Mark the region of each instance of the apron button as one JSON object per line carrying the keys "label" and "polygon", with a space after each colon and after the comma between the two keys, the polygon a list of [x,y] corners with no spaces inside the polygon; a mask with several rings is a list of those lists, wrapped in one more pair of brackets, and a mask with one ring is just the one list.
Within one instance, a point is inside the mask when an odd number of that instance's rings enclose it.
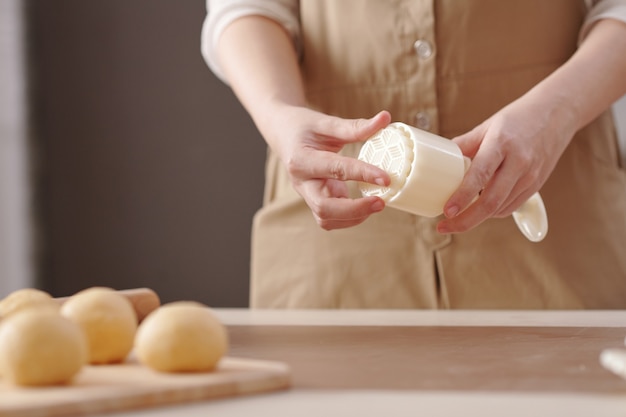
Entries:
{"label": "apron button", "polygon": [[431,57],[433,53],[433,49],[431,45],[428,41],[422,40],[417,40],[414,44],[413,46],[415,51],[419,58],[424,60],[429,58]]}
{"label": "apron button", "polygon": [[420,129],[428,131],[431,127],[431,120],[429,115],[425,112],[418,112],[415,116],[415,127],[419,128]]}

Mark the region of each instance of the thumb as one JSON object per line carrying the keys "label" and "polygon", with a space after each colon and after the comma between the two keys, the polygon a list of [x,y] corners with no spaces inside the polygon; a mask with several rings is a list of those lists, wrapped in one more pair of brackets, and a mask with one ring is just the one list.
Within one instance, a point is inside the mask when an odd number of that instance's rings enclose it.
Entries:
{"label": "thumb", "polygon": [[480,147],[482,140],[484,136],[484,132],[483,125],[479,125],[470,131],[459,136],[453,138],[452,141],[457,145],[458,145],[463,155],[464,155],[472,159],[474,158]]}
{"label": "thumb", "polygon": [[336,117],[329,118],[320,128],[319,133],[327,136],[341,139],[347,142],[358,142],[366,140],[380,130],[386,127],[391,122],[391,114],[387,111],[382,111],[371,118],[367,119],[344,119]]}

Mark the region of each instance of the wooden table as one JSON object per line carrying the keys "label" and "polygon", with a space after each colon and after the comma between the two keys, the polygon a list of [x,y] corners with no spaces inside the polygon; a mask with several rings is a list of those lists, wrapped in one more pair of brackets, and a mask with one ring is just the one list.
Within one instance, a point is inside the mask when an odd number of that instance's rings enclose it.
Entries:
{"label": "wooden table", "polygon": [[117,414],[118,417],[197,416],[415,416],[626,416],[626,381],[601,368],[598,358],[602,349],[624,347],[626,332],[626,311],[357,311],[285,311],[222,309],[217,311],[221,319],[229,328],[233,356],[276,360],[288,363],[293,370],[293,387],[284,392]]}

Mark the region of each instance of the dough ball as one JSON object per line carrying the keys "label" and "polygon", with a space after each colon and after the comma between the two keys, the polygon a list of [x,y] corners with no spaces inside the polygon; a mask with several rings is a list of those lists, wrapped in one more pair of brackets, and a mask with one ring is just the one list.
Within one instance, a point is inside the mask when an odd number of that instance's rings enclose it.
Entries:
{"label": "dough ball", "polygon": [[124,361],[133,346],[134,339],[137,328],[137,317],[131,302],[122,295],[109,288],[94,287],[76,293],[65,302],[61,309],[61,314],[80,325],[87,337],[89,350],[89,364],[97,364],[117,363]]}
{"label": "dough ball", "polygon": [[45,309],[31,309],[15,314],[4,320],[0,326],[0,372],[6,380],[16,385],[31,386],[51,385],[67,383],[76,375],[87,362],[87,343],[84,333],[78,325],[63,317],[56,311]]}
{"label": "dough ball", "polygon": [[60,307],[59,303],[53,299],[51,295],[44,291],[32,288],[25,288],[13,292],[0,301],[0,317],[6,318],[13,314],[26,309],[35,307],[38,308],[49,308],[58,311]]}
{"label": "dough ball", "polygon": [[199,303],[182,301],[166,304],[149,314],[139,327],[135,342],[135,353],[140,362],[155,370],[165,372],[199,372],[213,370],[228,348],[228,339],[226,329],[219,321],[210,308]]}

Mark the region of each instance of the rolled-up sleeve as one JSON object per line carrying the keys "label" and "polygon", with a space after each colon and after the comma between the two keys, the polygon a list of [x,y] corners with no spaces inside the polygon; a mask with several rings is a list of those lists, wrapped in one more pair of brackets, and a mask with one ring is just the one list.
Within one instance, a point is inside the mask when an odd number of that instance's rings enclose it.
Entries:
{"label": "rolled-up sleeve", "polygon": [[281,24],[293,39],[295,48],[299,51],[300,28],[299,23],[299,0],[206,0],[207,14],[203,24],[201,36],[201,52],[206,62],[215,75],[223,81],[227,82],[216,56],[216,48],[220,37],[225,28],[236,19],[246,16],[257,15],[269,18]]}
{"label": "rolled-up sleeve", "polygon": [[602,0],[598,1],[592,1],[591,8],[580,31],[579,42],[585,38],[595,23],[602,19],[610,18],[618,20],[626,23],[626,0]]}

